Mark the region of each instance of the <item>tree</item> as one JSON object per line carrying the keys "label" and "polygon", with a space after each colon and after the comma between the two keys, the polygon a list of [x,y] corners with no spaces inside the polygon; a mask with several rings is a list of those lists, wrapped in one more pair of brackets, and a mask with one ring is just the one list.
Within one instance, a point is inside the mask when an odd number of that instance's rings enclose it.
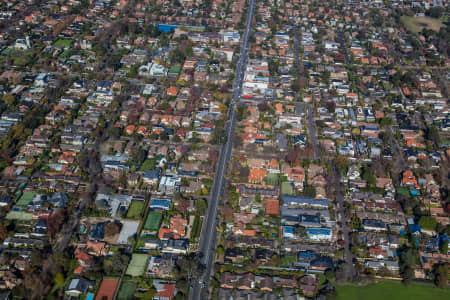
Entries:
{"label": "tree", "polygon": [[216,250],[217,254],[222,255],[225,253],[224,247],[222,245],[218,245]]}
{"label": "tree", "polygon": [[304,189],[304,192],[303,192],[306,197],[314,198],[316,195],[316,190],[314,186],[312,185],[307,184]]}
{"label": "tree", "polygon": [[56,274],[53,280],[55,284],[56,285],[60,285],[64,284],[64,275],[60,272]]}
{"label": "tree", "polygon": [[7,226],[5,226],[2,224],[0,224],[0,240],[2,240],[6,239],[8,235],[8,231],[6,227]]}
{"label": "tree", "polygon": [[246,116],[247,106],[244,104],[240,103],[237,108],[237,120],[240,121],[244,120]]}
{"label": "tree", "polygon": [[305,227],[301,226],[297,226],[294,230],[294,232],[297,236],[302,237],[302,238],[307,236],[307,231]]}
{"label": "tree", "polygon": [[364,166],[363,168],[363,172],[362,177],[367,183],[369,187],[374,187],[376,184],[376,178],[372,171],[368,166]]}
{"label": "tree", "polygon": [[350,164],[349,159],[345,157],[340,155],[337,155],[334,160],[334,163],[336,167],[341,173],[342,174],[346,172]]}
{"label": "tree", "polygon": [[64,211],[60,209],[55,213],[54,213],[48,217],[47,222],[47,231],[50,237],[54,237],[56,233],[60,231],[60,228],[63,223],[65,218],[64,213]]}
{"label": "tree", "polygon": [[433,267],[434,283],[440,288],[446,288],[448,284],[448,280],[450,273],[449,275],[450,264],[446,263],[442,264],[435,264]]}
{"label": "tree", "polygon": [[111,127],[108,131],[108,134],[112,137],[116,139],[120,138],[120,137],[122,133],[122,129],[120,127],[115,126]]}
{"label": "tree", "polygon": [[140,148],[135,152],[133,153],[132,160],[136,165],[141,165],[144,161],[147,155],[146,151],[144,149]]}
{"label": "tree", "polygon": [[247,167],[241,166],[239,169],[239,177],[242,178],[246,178],[244,179],[248,178],[248,177],[250,173],[250,169]]}
{"label": "tree", "polygon": [[195,201],[195,205],[198,212],[202,214],[206,211],[207,207],[207,204],[205,200],[203,199],[198,199]]}
{"label": "tree", "polygon": [[379,123],[381,127],[387,126],[391,126],[393,123],[392,119],[388,117],[384,117],[379,120]]}
{"label": "tree", "polygon": [[408,285],[414,278],[414,269],[417,263],[417,256],[413,248],[403,247],[401,250],[400,258],[399,261],[400,273],[403,279],[403,284]]}
{"label": "tree", "polygon": [[121,254],[117,254],[112,256],[111,261],[107,260],[104,261],[104,266],[106,270],[106,273],[111,274],[117,274],[121,272],[128,265],[129,257],[126,255]]}
{"label": "tree", "polygon": [[216,145],[223,144],[226,140],[226,132],[224,127],[217,125],[216,125],[212,133],[212,135],[211,144]]}
{"label": "tree", "polygon": [[3,97],[3,101],[6,105],[10,106],[8,105],[14,105],[16,100],[14,96],[12,94],[8,94],[4,96]]}
{"label": "tree", "polygon": [[328,281],[334,281],[335,279],[335,272],[333,270],[329,269],[326,271],[325,272],[325,276]]}
{"label": "tree", "polygon": [[446,242],[442,242],[442,244],[440,246],[440,252],[444,254],[447,254],[448,252],[448,241],[444,241]]}
{"label": "tree", "polygon": [[181,141],[181,139],[179,135],[174,135],[174,137],[172,139],[173,142],[176,143],[180,143]]}
{"label": "tree", "polygon": [[333,113],[335,112],[336,104],[335,102],[331,101],[330,101],[326,103],[326,107],[328,111],[328,112]]}
{"label": "tree", "polygon": [[285,161],[292,165],[296,163],[298,156],[298,149],[299,148],[295,147],[288,152],[285,157]]}

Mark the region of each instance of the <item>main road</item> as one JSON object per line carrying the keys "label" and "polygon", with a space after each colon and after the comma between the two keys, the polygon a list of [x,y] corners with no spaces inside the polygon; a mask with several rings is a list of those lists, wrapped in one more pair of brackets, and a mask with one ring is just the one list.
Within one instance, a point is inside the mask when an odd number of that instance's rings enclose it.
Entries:
{"label": "main road", "polygon": [[191,287],[189,295],[189,300],[196,300],[207,299],[209,281],[214,262],[214,257],[217,232],[216,228],[217,224],[217,210],[220,194],[221,196],[224,188],[224,177],[232,152],[232,137],[234,132],[236,120],[236,105],[240,99],[243,80],[248,57],[249,43],[249,39],[255,7],[255,0],[249,0],[249,5],[247,13],[246,22],[241,44],[239,60],[236,66],[236,71],[233,86],[232,100],[230,104],[228,118],[226,125],[226,141],[222,146],[217,164],[206,215],[199,244],[200,263],[205,266],[205,272],[200,276],[191,280]]}

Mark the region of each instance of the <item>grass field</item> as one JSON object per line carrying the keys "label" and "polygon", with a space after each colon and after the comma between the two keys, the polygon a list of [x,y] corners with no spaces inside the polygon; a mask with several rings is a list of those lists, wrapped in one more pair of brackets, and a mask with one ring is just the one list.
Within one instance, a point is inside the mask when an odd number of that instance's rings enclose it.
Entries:
{"label": "grass field", "polygon": [[418,33],[422,31],[424,28],[433,30],[437,32],[440,28],[444,26],[441,20],[428,17],[416,17],[402,16],[400,20],[405,26],[408,30],[414,33]]}
{"label": "grass field", "polygon": [[127,218],[136,219],[140,218],[142,215],[144,211],[145,203],[144,201],[132,201],[126,215]]}
{"label": "grass field", "polygon": [[133,298],[134,293],[137,286],[137,282],[133,281],[124,281],[121,286],[118,294],[117,297],[118,300],[128,300]]}
{"label": "grass field", "polygon": [[429,300],[427,299],[439,300],[450,299],[450,289],[439,289],[430,284],[412,284],[407,287],[398,282],[382,282],[365,286],[337,286],[337,300],[399,300]]}
{"label": "grass field", "polygon": [[134,277],[141,276],[142,276],[145,270],[148,257],[148,255],[144,254],[138,254],[134,253],[126,271],[126,275],[129,275]]}

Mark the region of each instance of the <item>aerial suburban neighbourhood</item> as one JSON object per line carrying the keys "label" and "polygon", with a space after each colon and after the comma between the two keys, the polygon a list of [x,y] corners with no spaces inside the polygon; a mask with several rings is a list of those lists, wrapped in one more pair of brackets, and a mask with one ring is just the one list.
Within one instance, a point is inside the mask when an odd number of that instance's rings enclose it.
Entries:
{"label": "aerial suburban neighbourhood", "polygon": [[450,107],[450,4],[442,0],[171,0],[1,0],[0,5],[0,299],[126,300],[131,299],[170,300],[298,300],[302,299],[339,300],[450,300]]}

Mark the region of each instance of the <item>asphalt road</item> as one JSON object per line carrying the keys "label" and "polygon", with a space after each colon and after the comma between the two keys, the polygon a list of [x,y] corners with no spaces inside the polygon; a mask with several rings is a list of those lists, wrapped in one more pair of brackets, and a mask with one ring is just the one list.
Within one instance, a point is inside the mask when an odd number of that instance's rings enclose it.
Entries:
{"label": "asphalt road", "polygon": [[315,160],[319,159],[318,146],[317,136],[316,131],[316,127],[313,112],[312,106],[309,104],[307,105],[308,123],[308,127],[309,139],[313,147],[313,151],[314,159]]}
{"label": "asphalt road", "polygon": [[350,250],[349,230],[346,217],[345,210],[344,200],[341,181],[341,176],[333,162],[333,184],[335,187],[335,191],[337,203],[338,217],[341,224],[342,233],[343,237],[342,238],[344,242],[345,257],[345,261],[347,266],[346,273],[346,280],[353,280],[355,277],[355,272],[353,262],[353,255]]}
{"label": "asphalt road", "polygon": [[[318,147],[318,143],[316,133],[315,121],[314,119],[312,106],[310,104],[306,104],[306,109],[308,120],[308,126],[309,140],[313,147],[314,160],[317,160],[319,158]],[[297,71],[297,76],[300,77],[300,73],[303,72],[303,64],[300,60],[299,48],[299,41],[298,30],[297,25],[293,25],[294,40],[295,62],[296,67]],[[296,92],[296,99],[298,99],[298,92]]]}
{"label": "asphalt road", "polygon": [[216,228],[217,222],[217,209],[219,198],[223,191],[224,187],[224,175],[230,159],[232,151],[232,137],[234,132],[236,121],[236,105],[240,99],[243,80],[248,56],[249,44],[249,38],[254,14],[255,0],[249,0],[249,5],[247,13],[246,23],[241,44],[239,60],[237,64],[233,87],[232,99],[229,110],[228,119],[226,127],[226,143],[222,146],[216,168],[216,171],[208,205],[207,212],[203,226],[199,244],[199,251],[201,259],[201,264],[205,265],[205,271],[200,278],[193,278],[191,282],[191,287],[189,295],[189,299],[193,300],[202,299],[207,299],[209,281],[213,265],[217,232]]}

